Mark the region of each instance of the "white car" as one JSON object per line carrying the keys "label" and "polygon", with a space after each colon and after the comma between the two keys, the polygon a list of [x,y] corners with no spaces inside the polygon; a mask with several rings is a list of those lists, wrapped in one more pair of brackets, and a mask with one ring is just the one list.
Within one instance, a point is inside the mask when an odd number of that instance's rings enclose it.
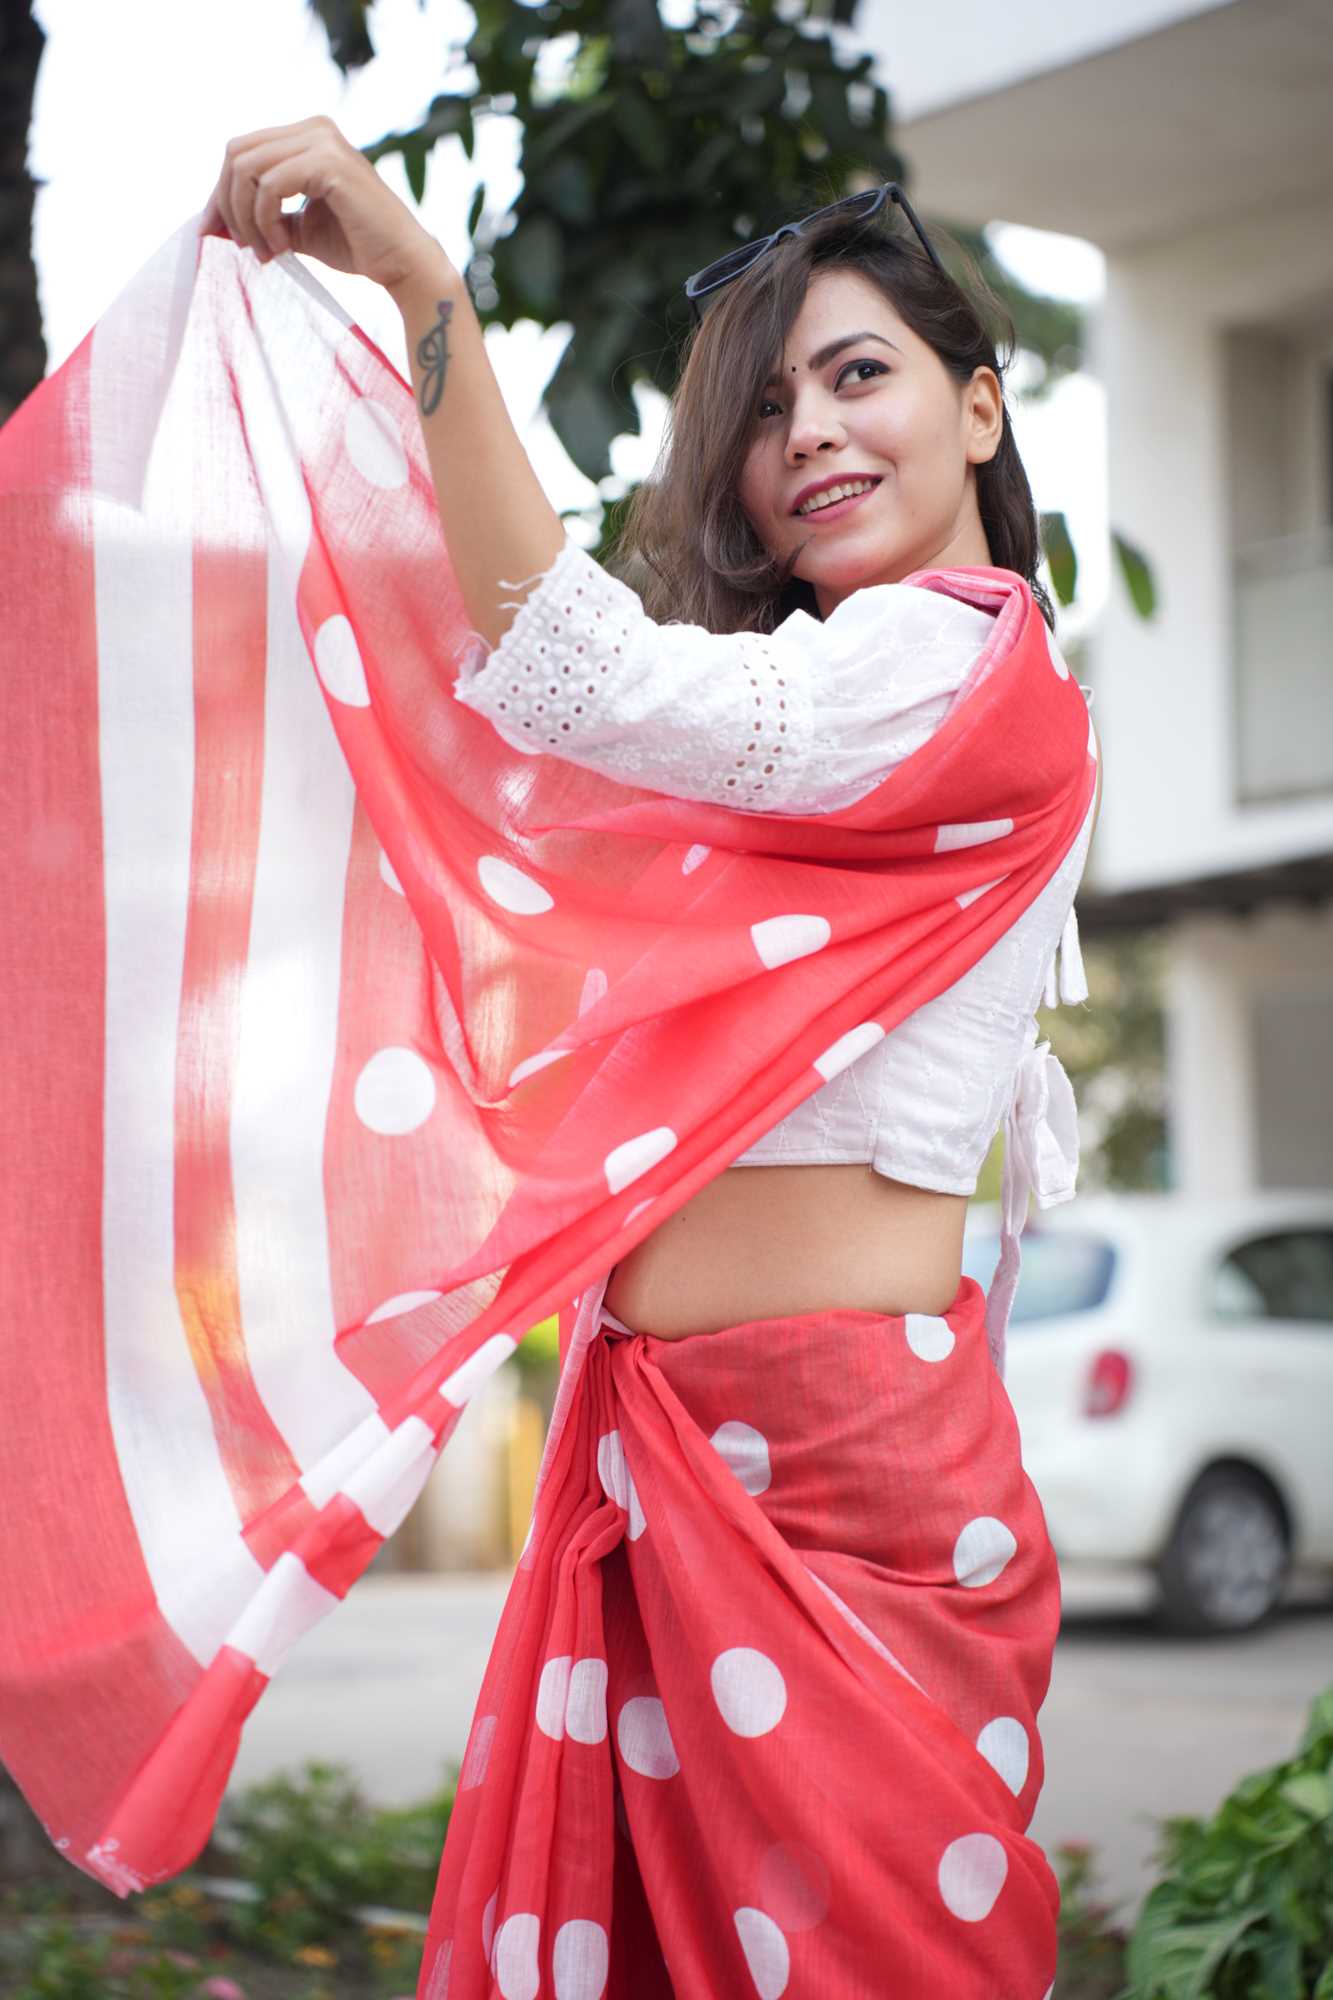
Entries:
{"label": "white car", "polygon": [[[1333,1193],[1296,1192],[1202,1199],[1173,1194],[1095,1194],[1033,1215],[1024,1232],[1022,1273],[1009,1329],[1005,1383],[1018,1419],[1024,1464],[1041,1499],[1054,1546],[1061,1560],[1152,1567],[1162,1622],[1193,1633],[1236,1631],[1258,1624],[1277,1604],[1290,1565],[1333,1567]],[[988,1203],[969,1211],[963,1269],[987,1285],[998,1253],[997,1212]]]}

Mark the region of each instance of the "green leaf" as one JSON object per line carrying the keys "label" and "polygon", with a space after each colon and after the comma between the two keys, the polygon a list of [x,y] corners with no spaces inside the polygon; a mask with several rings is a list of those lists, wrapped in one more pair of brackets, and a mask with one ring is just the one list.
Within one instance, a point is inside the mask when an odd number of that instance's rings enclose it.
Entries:
{"label": "green leaf", "polygon": [[1068,605],[1074,600],[1078,571],[1077,556],[1068,532],[1066,516],[1061,510],[1041,513],[1040,520],[1041,541],[1056,592],[1061,604]]}
{"label": "green leaf", "polygon": [[1302,1758],[1321,1745],[1325,1746],[1329,1757],[1333,1759],[1333,1684],[1329,1684],[1316,1698],[1312,1706],[1300,1750]]}
{"label": "green leaf", "polygon": [[1333,2000],[1333,1955],[1329,1955],[1311,1995],[1311,2000]]}
{"label": "green leaf", "polygon": [[609,447],[614,438],[627,428],[627,414],[606,388],[602,376],[584,376],[568,363],[569,349],[545,393],[544,402],[557,436],[579,470],[594,482],[607,476],[611,470]]}
{"label": "green leaf", "polygon": [[1157,599],[1155,582],[1147,558],[1120,533],[1112,530],[1112,541],[1114,550],[1120,565],[1122,575],[1133,603],[1140,616],[1146,620],[1155,616]]}
{"label": "green leaf", "polygon": [[476,189],[469,210],[467,221],[467,231],[470,238],[474,236],[485,205],[486,187],[483,181]]}
{"label": "green leaf", "polygon": [[552,320],[559,301],[564,261],[562,232],[554,219],[546,215],[536,215],[525,220],[503,244],[504,264],[527,305],[541,318]]}
{"label": "green leaf", "polygon": [[415,200],[419,206],[424,197],[426,176],[427,149],[424,143],[417,142],[403,145],[404,165],[409,186]]}
{"label": "green leaf", "polygon": [[1282,1797],[1315,1821],[1323,1821],[1333,1812],[1333,1787],[1327,1777],[1313,1773],[1303,1773],[1290,1778],[1281,1788]]}

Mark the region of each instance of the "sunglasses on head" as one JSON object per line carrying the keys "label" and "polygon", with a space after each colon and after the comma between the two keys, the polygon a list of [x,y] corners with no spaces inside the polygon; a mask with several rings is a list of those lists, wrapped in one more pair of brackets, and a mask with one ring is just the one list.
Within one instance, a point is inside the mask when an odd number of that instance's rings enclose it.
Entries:
{"label": "sunglasses on head", "polygon": [[800,236],[809,224],[836,213],[868,221],[888,200],[900,206],[932,262],[944,273],[943,265],[900,185],[888,182],[875,189],[866,190],[819,209],[797,221],[784,224],[771,233],[736,248],[686,279],[684,288],[696,325],[701,324],[702,313],[699,301],[744,273],[766,252],[785,237]]}

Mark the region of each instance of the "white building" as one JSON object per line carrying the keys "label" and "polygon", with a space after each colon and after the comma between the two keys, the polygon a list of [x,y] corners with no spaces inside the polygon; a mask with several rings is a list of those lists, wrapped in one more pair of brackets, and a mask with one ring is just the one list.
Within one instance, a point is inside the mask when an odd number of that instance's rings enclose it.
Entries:
{"label": "white building", "polygon": [[916,197],[928,215],[971,223],[1007,221],[1091,239],[1107,256],[1107,295],[1092,327],[1091,365],[1107,390],[1109,519],[1151,559],[1160,596],[1154,621],[1139,620],[1118,579],[1089,645],[1107,787],[1079,913],[1085,930],[1169,925],[1168,1045],[1173,1179],[1192,1192],[1333,1184],[1333,152],[1333,10],[1328,1],[1011,0],[1005,16],[1007,55],[997,69],[990,0],[956,0],[948,15],[949,80],[941,81],[939,15],[926,28],[888,0],[870,0],[857,21],[878,47]]}

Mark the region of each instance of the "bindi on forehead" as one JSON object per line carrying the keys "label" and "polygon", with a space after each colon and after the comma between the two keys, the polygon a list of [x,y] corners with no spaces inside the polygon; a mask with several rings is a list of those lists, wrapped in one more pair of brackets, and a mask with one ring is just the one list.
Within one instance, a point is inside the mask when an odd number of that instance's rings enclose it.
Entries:
{"label": "bindi on forehead", "polygon": [[[826,365],[847,347],[869,341],[885,346],[901,356],[902,350],[887,337],[869,330],[863,330],[841,336],[824,345],[809,357],[808,367],[813,372]],[[775,374],[763,386],[773,387],[778,378]],[[798,373],[797,365],[793,363],[789,366],[792,374]]]}

